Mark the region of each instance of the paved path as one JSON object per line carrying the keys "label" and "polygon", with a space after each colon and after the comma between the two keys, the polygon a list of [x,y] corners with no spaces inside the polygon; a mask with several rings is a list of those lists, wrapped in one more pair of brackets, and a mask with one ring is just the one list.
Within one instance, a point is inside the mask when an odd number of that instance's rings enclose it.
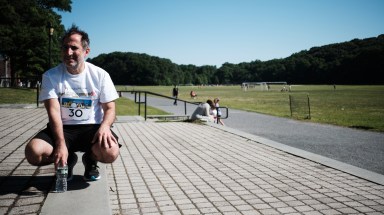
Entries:
{"label": "paved path", "polygon": [[112,209],[117,214],[300,214],[313,214],[384,213],[384,187],[346,173],[294,155],[275,148],[215,127],[179,122],[156,123],[150,122],[138,122],[134,123],[116,123],[116,130],[124,140],[120,158],[108,168],[111,187]]}
{"label": "paved path", "polygon": [[24,109],[16,108],[8,109],[0,108],[0,214],[36,214],[40,209],[52,184],[54,170],[51,166],[41,167],[36,167],[29,165],[24,156],[24,149],[27,141],[42,128],[46,125],[47,121],[46,112],[43,108],[35,109]]}
{"label": "paved path", "polygon": [[[384,133],[372,132],[329,125],[294,120],[238,110],[229,109],[229,118],[224,120],[226,126],[259,136],[297,148],[327,157],[362,168],[382,174],[384,174]],[[148,105],[159,108],[168,112],[176,114],[184,114],[184,103],[179,101],[178,106],[173,106],[173,101],[157,97],[150,97],[148,100]],[[191,115],[196,107],[193,105],[187,105],[187,114]],[[124,96],[132,98],[130,94],[124,94]]]}
{"label": "paved path", "polygon": [[[114,130],[118,134],[123,145],[119,158],[112,164],[103,166],[106,170],[111,212],[113,214],[275,214],[384,214],[384,176],[300,150],[250,134],[218,125],[175,122],[162,123],[151,121],[144,121],[138,117],[118,117]],[[53,167],[32,167],[24,159],[24,148],[28,139],[45,126],[47,120],[44,109],[18,109],[0,108],[0,214],[38,214],[45,203],[56,204],[60,208],[60,202],[51,201],[49,193],[53,180]],[[77,198],[76,192],[82,192],[82,196],[97,198],[99,194],[90,186],[76,189],[71,198]],[[97,214],[98,205],[94,205],[90,212],[81,214]],[[86,202],[82,199],[77,201],[79,207]],[[103,184],[95,181],[92,186],[100,186]]]}

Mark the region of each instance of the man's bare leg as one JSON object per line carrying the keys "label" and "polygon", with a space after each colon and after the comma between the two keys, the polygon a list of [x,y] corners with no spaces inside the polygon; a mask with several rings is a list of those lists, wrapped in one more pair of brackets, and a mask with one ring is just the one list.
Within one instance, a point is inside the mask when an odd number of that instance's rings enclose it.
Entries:
{"label": "man's bare leg", "polygon": [[25,155],[27,160],[31,165],[40,166],[51,164],[54,162],[52,155],[53,151],[53,147],[50,144],[43,140],[37,138],[33,138],[27,145],[25,149]]}

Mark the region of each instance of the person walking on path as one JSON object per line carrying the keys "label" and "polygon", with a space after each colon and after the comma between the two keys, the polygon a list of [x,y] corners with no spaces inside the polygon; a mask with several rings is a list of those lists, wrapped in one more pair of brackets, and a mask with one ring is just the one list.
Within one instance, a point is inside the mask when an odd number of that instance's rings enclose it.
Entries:
{"label": "person walking on path", "polygon": [[177,86],[175,85],[173,89],[173,93],[172,94],[175,99],[173,104],[176,105],[177,105],[178,94],[179,92]]}
{"label": "person walking on path", "polygon": [[221,119],[222,111],[221,113],[219,102],[220,101],[219,98],[215,98],[214,100],[214,104],[217,110],[217,119],[216,117],[217,122],[221,124],[222,125],[224,125],[224,123]]}
{"label": "person walking on path", "polygon": [[25,154],[26,158],[30,164],[40,166],[54,163],[55,167],[68,165],[68,180],[71,180],[73,168],[77,161],[77,155],[74,153],[78,151],[84,152],[82,159],[85,168],[84,179],[88,181],[98,180],[100,177],[97,167],[97,162],[111,163],[119,156],[119,149],[118,138],[111,129],[111,127],[115,119],[115,101],[118,97],[115,87],[108,73],[104,70],[92,64],[85,61],[86,58],[90,51],[88,34],[74,25],[66,31],[62,39],[62,63],[44,73],[42,80],[42,89],[38,100],[44,103],[49,119],[47,127],[30,140],[25,149]]}

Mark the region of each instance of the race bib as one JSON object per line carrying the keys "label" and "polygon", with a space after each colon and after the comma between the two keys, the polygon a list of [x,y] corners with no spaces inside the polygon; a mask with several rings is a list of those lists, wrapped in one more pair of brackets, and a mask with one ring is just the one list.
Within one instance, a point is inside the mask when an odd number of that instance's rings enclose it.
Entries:
{"label": "race bib", "polygon": [[92,105],[92,99],[84,98],[76,98],[62,97],[61,100],[61,112],[62,120],[65,121],[72,120],[76,120],[80,121],[87,120],[89,119],[91,115]]}

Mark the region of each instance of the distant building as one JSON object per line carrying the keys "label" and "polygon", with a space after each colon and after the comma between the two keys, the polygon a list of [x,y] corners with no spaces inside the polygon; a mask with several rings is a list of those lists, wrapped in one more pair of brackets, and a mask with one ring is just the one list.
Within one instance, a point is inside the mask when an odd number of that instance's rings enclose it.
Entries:
{"label": "distant building", "polygon": [[7,57],[3,57],[5,56],[0,55],[0,78],[11,78],[11,74],[10,59]]}
{"label": "distant building", "polygon": [[9,86],[10,82],[11,74],[11,69],[10,60],[9,58],[4,56],[1,53],[0,56],[0,87],[2,87]]}

